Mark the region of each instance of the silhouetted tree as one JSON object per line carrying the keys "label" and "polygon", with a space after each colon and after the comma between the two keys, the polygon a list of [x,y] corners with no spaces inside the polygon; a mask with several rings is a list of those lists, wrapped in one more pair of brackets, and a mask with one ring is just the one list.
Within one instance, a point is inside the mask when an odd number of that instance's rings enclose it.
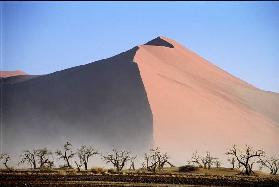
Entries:
{"label": "silhouetted tree", "polygon": [[150,151],[149,153],[145,153],[144,157],[145,161],[143,164],[143,167],[146,167],[147,170],[155,173],[157,171],[155,170],[160,170],[167,164],[171,166],[173,166],[169,161],[169,155],[168,157],[167,153],[161,153],[160,149],[158,147],[154,149],[150,149]]}
{"label": "silhouetted tree", "polygon": [[46,148],[42,148],[44,149],[40,149],[36,150],[36,155],[38,159],[38,163],[40,168],[45,168],[45,167],[49,168],[53,167],[54,163],[50,158],[49,158],[52,154],[53,153]]}
{"label": "silhouetted tree", "polygon": [[279,169],[279,159],[277,159],[273,157],[269,158],[266,158],[260,159],[260,163],[263,164],[261,165],[269,169],[270,170],[270,174],[275,175],[276,175]]}
{"label": "silhouetted tree", "polygon": [[24,153],[21,155],[21,159],[19,163],[20,164],[26,163],[30,165],[31,168],[35,169],[37,168],[37,164],[36,155],[38,154],[38,150],[35,150],[35,149],[31,151],[30,150],[26,150],[22,152]]}
{"label": "silhouetted tree", "polygon": [[[80,149],[77,150],[77,154],[79,159],[80,165],[81,163],[84,167],[86,171],[88,168],[88,164],[89,158],[95,155],[99,154],[93,147],[89,146],[82,145],[80,148]],[[77,163],[76,164],[78,167]]]}
{"label": "silhouetted tree", "polygon": [[246,147],[243,151],[237,148],[235,144],[234,146],[225,153],[228,155],[230,155],[234,157],[240,165],[244,167],[244,171],[243,173],[247,175],[251,175],[253,172],[253,165],[258,162],[259,162],[259,159],[265,155],[264,151],[259,149],[260,150],[253,150],[253,148],[249,146],[246,145]]}
{"label": "silhouetted tree", "polygon": [[63,150],[58,150],[55,152],[59,159],[63,159],[65,162],[65,166],[69,168],[73,168],[72,167],[70,163],[70,159],[72,159],[73,158],[75,154],[72,150],[72,145],[71,143],[67,141],[64,145]]}
{"label": "silhouetted tree", "polygon": [[123,150],[119,150],[113,149],[112,153],[108,154],[109,155],[102,156],[103,158],[106,162],[106,163],[110,163],[113,164],[114,167],[118,172],[122,170],[127,162],[131,159],[130,152]]}
{"label": "silhouetted tree", "polygon": [[3,164],[6,168],[6,169],[10,170],[10,166],[9,168],[8,163],[11,159],[10,156],[6,153],[2,153],[4,154],[0,154],[0,162],[4,163]]}

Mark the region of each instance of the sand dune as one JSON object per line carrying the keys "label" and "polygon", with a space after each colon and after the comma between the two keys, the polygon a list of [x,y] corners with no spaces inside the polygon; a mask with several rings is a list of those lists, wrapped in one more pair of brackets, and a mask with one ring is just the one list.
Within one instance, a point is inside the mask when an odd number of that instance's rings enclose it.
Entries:
{"label": "sand dune", "polygon": [[17,70],[15,71],[0,71],[0,78],[4,78],[17,76],[22,75],[28,75],[26,73],[22,71]]}
{"label": "sand dune", "polygon": [[233,76],[172,40],[164,37],[158,37],[151,41],[113,57],[85,65],[72,68],[22,81],[4,82],[3,103],[4,114],[3,118],[4,126],[4,150],[15,151],[27,145],[31,147],[51,145],[53,147],[61,145],[68,137],[77,143],[92,143],[100,147],[111,148],[116,145],[121,145],[131,150],[146,150],[154,144],[162,148],[169,153],[176,164],[183,164],[191,155],[193,151],[210,151],[217,156],[222,157],[227,148],[234,144],[242,145],[247,144],[260,148],[264,148],[267,152],[274,153],[278,151],[279,139],[279,94],[263,91]]}

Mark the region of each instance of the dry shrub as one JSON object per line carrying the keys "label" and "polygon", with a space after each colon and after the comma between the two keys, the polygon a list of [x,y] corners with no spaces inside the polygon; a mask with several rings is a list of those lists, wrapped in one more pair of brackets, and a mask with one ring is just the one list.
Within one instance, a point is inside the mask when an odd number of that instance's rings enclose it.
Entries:
{"label": "dry shrub", "polygon": [[196,167],[192,165],[184,165],[186,166],[182,166],[178,168],[178,171],[181,172],[193,172],[198,170],[198,167]]}
{"label": "dry shrub", "polygon": [[107,170],[103,168],[99,167],[94,167],[96,168],[92,168],[91,171],[92,173],[97,174],[103,174],[107,172]]}
{"label": "dry shrub", "polygon": [[113,169],[108,169],[108,173],[114,173],[117,172]]}
{"label": "dry shrub", "polygon": [[40,168],[40,173],[54,173],[54,170],[50,168],[44,167],[42,168]]}
{"label": "dry shrub", "polygon": [[119,171],[119,172],[114,169],[108,169],[108,173],[113,174],[120,174],[123,173]]}

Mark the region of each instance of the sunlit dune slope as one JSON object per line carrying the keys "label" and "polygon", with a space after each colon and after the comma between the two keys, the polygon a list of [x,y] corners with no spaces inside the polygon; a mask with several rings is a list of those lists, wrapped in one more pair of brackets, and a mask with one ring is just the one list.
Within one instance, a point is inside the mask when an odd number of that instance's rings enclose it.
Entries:
{"label": "sunlit dune slope", "polygon": [[179,162],[183,162],[194,150],[203,151],[210,151],[218,155],[222,155],[228,147],[234,144],[244,145],[247,144],[262,148],[274,153],[278,149],[279,141],[279,94],[262,91],[222,70],[191,51],[172,40],[164,37],[159,37],[143,45],[141,45],[135,55],[134,60],[139,66],[140,72],[147,94],[153,116],[154,138],[155,144],[167,150]]}

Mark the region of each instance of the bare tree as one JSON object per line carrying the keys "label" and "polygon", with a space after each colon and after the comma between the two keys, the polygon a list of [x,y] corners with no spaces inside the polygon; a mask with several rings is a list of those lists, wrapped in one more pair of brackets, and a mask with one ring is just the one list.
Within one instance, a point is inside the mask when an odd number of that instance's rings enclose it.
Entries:
{"label": "bare tree", "polygon": [[37,162],[36,157],[38,153],[38,150],[35,150],[35,149],[31,151],[29,150],[25,150],[21,156],[21,159],[19,163],[20,164],[26,163],[30,165],[31,168],[36,169],[37,169]]}
{"label": "bare tree", "polygon": [[221,163],[219,159],[216,159],[215,162],[216,168],[220,168],[221,167]]}
{"label": "bare tree", "polygon": [[133,156],[133,158],[132,155],[130,158],[130,162],[131,164],[129,169],[131,170],[135,170],[135,160],[137,156]]}
{"label": "bare tree", "polygon": [[50,158],[51,154],[52,156],[52,152],[51,152],[46,148],[42,148],[44,149],[39,149],[35,152],[37,152],[36,155],[38,158],[38,163],[40,168],[51,168],[54,164],[54,163]]}
{"label": "bare tree", "polygon": [[218,158],[213,157],[209,151],[207,151],[205,156],[200,156],[197,151],[195,152],[194,152],[192,156],[191,161],[189,161],[190,165],[192,163],[194,165],[198,165],[196,166],[202,167],[206,169],[210,169],[215,163],[216,165],[216,160],[217,162]]}
{"label": "bare tree", "polygon": [[205,156],[201,158],[202,162],[204,166],[204,168],[210,169],[216,161],[217,159],[217,158],[210,155],[212,154],[208,151],[207,151]]}
{"label": "bare tree", "polygon": [[[89,169],[88,168],[88,164],[89,158],[95,155],[99,154],[94,148],[90,146],[82,145],[80,149],[77,150],[77,154],[80,162],[80,164],[84,165],[85,170]],[[76,161],[76,164],[78,167],[77,163]]]}
{"label": "bare tree", "polygon": [[71,143],[67,141],[64,145],[63,150],[58,150],[55,152],[59,159],[63,159],[65,162],[65,166],[68,168],[72,168],[71,164],[70,163],[70,159],[72,159],[73,158],[75,154],[72,150],[72,145]]}
{"label": "bare tree", "polygon": [[75,161],[74,161],[79,172],[80,171],[82,170],[80,168],[82,167],[82,163],[80,159],[79,158],[79,162]]}
{"label": "bare tree", "polygon": [[244,171],[243,173],[247,175],[251,175],[253,172],[253,165],[258,162],[260,158],[264,156],[264,151],[259,149],[260,150],[255,150],[251,147],[246,145],[246,146],[245,150],[241,150],[236,147],[236,145],[235,145],[225,153],[228,155],[232,155],[237,161],[240,165],[244,167]]}
{"label": "bare tree", "polygon": [[231,157],[233,158],[229,158],[227,159],[230,164],[232,165],[232,169],[236,168],[235,167],[236,161],[235,157]]}
{"label": "bare tree", "polygon": [[4,153],[2,154],[0,154],[0,160],[6,168],[6,169],[10,170],[10,166],[9,168],[8,163],[11,159],[9,155],[10,154]]}
{"label": "bare tree", "polygon": [[263,166],[269,169],[270,170],[270,174],[275,175],[276,175],[279,169],[279,159],[277,159],[273,157],[269,158],[265,158],[260,160],[260,162],[262,165]]}
{"label": "bare tree", "polygon": [[145,153],[144,157],[145,161],[143,164],[143,167],[146,167],[147,170],[155,173],[156,171],[161,169],[167,164],[171,166],[173,166],[169,161],[169,155],[168,157],[167,153],[161,153],[160,149],[158,147],[154,149],[151,149],[149,153]]}
{"label": "bare tree", "polygon": [[188,161],[189,164],[193,164],[195,166],[202,167],[201,158],[201,156],[197,153],[199,152],[195,151],[192,156],[190,161]]}
{"label": "bare tree", "polygon": [[113,164],[114,167],[118,172],[122,170],[127,162],[131,159],[130,152],[123,150],[119,150],[113,149],[112,153],[111,153],[107,155],[103,156],[103,159],[107,162],[105,163],[109,163]]}

